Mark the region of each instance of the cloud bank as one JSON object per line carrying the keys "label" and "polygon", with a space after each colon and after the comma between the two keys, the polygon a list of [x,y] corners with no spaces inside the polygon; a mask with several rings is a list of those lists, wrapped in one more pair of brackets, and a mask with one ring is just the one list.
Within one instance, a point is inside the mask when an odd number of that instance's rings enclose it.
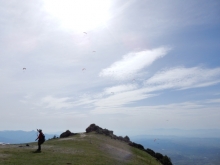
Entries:
{"label": "cloud bank", "polygon": [[173,68],[161,71],[157,73],[149,79],[144,82],[145,86],[151,86],[156,87],[159,89],[165,89],[172,88],[183,89],[200,87],[204,87],[216,84],[220,82],[220,68],[209,69],[198,67],[187,68],[183,67],[175,67],[177,68]]}

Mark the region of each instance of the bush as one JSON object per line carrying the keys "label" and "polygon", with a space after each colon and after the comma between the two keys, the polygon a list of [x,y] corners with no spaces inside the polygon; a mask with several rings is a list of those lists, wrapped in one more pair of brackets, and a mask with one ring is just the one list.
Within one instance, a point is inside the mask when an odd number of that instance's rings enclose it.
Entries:
{"label": "bush", "polygon": [[152,150],[148,148],[145,150],[145,151],[152,156],[155,157],[155,152]]}
{"label": "bush", "polygon": [[155,156],[158,160],[162,160],[163,159],[163,155],[160,153],[156,153]]}
{"label": "bush", "polygon": [[162,164],[165,165],[172,165],[171,159],[166,155],[165,155],[161,161]]}

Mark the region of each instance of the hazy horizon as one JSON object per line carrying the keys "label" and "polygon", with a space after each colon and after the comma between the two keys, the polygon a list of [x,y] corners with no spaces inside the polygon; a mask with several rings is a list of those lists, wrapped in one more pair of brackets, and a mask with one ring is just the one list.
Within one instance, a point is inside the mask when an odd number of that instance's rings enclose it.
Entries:
{"label": "hazy horizon", "polygon": [[[149,136],[155,137],[159,137],[157,136],[164,137],[173,137],[192,138],[220,138],[220,129],[196,129],[192,130],[188,129],[188,130],[174,128],[172,129],[166,129],[160,128],[162,129],[147,130],[144,132],[138,134],[138,133],[129,134],[127,131],[127,134],[124,130],[123,132],[117,131],[110,129],[109,130],[113,131],[114,134],[118,136],[127,136],[135,138],[151,137]],[[45,132],[44,130],[42,131],[46,134],[56,135],[59,135],[67,130],[69,130],[73,133],[82,133],[87,131],[83,130],[76,131],[70,128],[71,129],[68,129],[60,131],[59,130],[54,132]],[[27,132],[38,132],[35,130],[25,130],[27,131],[21,130],[0,130],[0,134],[4,132],[20,132],[18,131]],[[107,127],[106,129],[108,129]]]}

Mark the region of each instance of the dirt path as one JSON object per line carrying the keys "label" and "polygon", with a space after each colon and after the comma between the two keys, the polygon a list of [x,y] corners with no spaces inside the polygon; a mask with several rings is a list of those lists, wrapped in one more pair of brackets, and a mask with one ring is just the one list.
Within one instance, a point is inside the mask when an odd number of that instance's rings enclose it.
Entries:
{"label": "dirt path", "polygon": [[114,159],[122,161],[126,161],[130,160],[133,156],[132,152],[128,150],[130,149],[126,148],[128,149],[124,149],[111,145],[107,144],[103,144],[101,147],[101,150],[105,151],[111,155]]}

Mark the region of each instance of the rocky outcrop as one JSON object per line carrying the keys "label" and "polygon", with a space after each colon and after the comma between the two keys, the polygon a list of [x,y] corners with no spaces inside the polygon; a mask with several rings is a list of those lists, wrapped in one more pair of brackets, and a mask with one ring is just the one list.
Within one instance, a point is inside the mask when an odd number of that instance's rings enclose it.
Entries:
{"label": "rocky outcrop", "polygon": [[129,143],[130,142],[130,138],[127,136],[126,136],[123,138],[125,142]]}
{"label": "rocky outcrop", "polygon": [[[112,139],[119,140],[125,142],[129,145],[136,148],[148,153],[149,154],[155,158],[159,161],[164,165],[172,165],[171,159],[167,156],[165,155],[164,157],[162,154],[158,153],[156,153],[152,150],[148,148],[146,149],[140,144],[130,141],[130,138],[128,136],[122,137],[123,136],[118,136],[114,135],[113,131],[106,129],[106,128],[104,129],[100,127],[95,124],[91,124],[90,126],[86,128],[86,133],[95,132],[99,134],[102,134],[111,137]],[[71,133],[68,129],[67,131],[62,133],[60,136],[60,138],[64,138],[67,137],[78,134],[76,133]],[[92,143],[91,140],[90,143]]]}
{"label": "rocky outcrop", "polygon": [[107,129],[104,129],[94,124],[92,124],[87,128],[86,129],[86,133],[93,132],[94,131],[100,134],[103,134],[107,136],[111,136],[110,137],[114,135],[113,133],[114,132]]}
{"label": "rocky outcrop", "polygon": [[87,128],[86,129],[86,133],[88,133],[94,131],[99,131],[100,127],[95,125],[96,124],[92,124]]}
{"label": "rocky outcrop", "polygon": [[68,137],[74,135],[76,135],[76,133],[73,133],[68,130],[67,131],[62,133],[60,136],[60,138],[63,138]]}
{"label": "rocky outcrop", "polygon": [[110,138],[117,140],[115,139],[129,143],[130,141],[130,140],[128,136],[123,137],[121,136],[117,136],[113,134],[113,131],[106,129],[104,129],[94,124],[92,124],[87,128],[86,129],[86,133],[93,132],[93,131],[99,134],[103,134],[107,136],[112,137]]}
{"label": "rocky outcrop", "polygon": [[144,150],[144,147],[140,144],[138,144],[134,142],[129,142],[129,145],[133,147],[137,148],[141,150]]}

